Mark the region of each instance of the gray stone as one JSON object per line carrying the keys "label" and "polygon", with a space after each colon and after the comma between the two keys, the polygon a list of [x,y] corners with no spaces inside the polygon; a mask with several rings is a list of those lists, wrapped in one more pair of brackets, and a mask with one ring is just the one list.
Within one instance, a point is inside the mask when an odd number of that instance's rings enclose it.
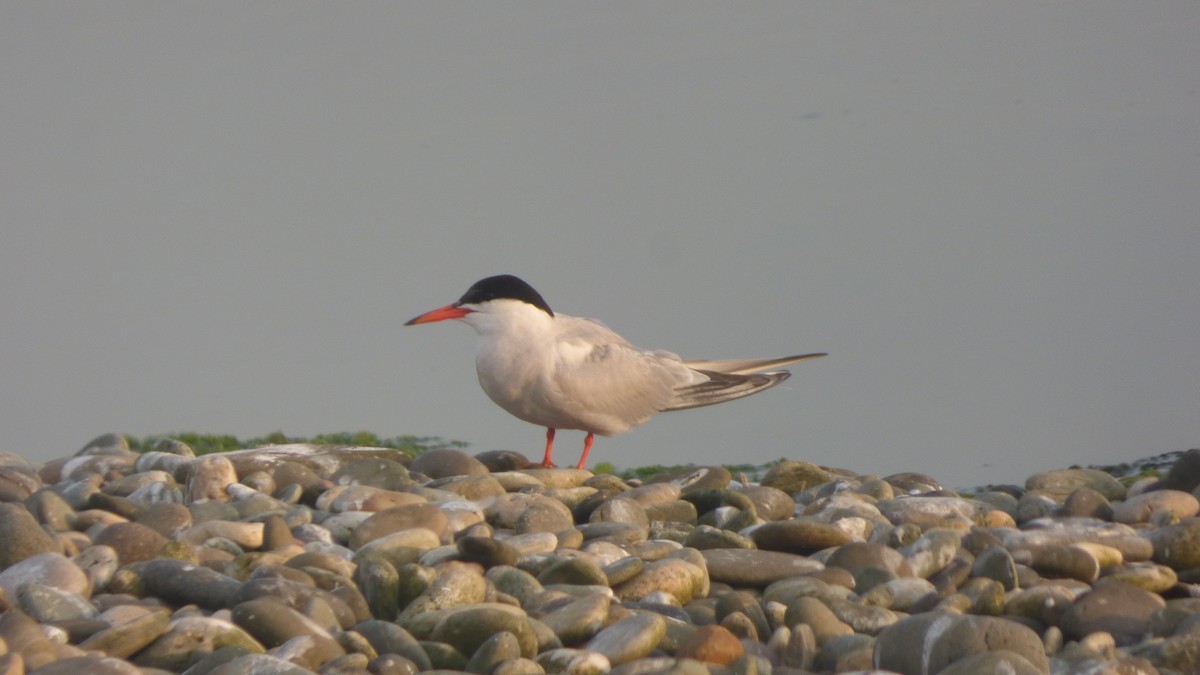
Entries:
{"label": "gray stone", "polygon": [[1162,480],[1161,487],[1191,493],[1200,485],[1200,449],[1193,448],[1184,452],[1178,457],[1169,470],[1167,476]]}
{"label": "gray stone", "polygon": [[0,586],[7,595],[15,598],[21,586],[32,583],[48,586],[70,593],[83,596],[90,595],[91,589],[89,579],[83,570],[69,559],[58,553],[42,553],[24,559],[0,572]]}
{"label": "gray stone", "polygon": [[93,540],[96,545],[109,546],[116,552],[121,565],[154,559],[162,548],[169,540],[157,531],[145,525],[134,522],[126,522],[108,526]]}
{"label": "gray stone", "polygon": [[948,667],[938,672],[938,675],[977,675],[983,673],[1004,673],[1008,675],[1040,675],[1045,672],[1034,665],[1021,655],[1006,649],[973,654],[958,660]]}
{"label": "gray stone", "polygon": [[605,574],[598,564],[590,559],[579,557],[567,557],[556,561],[538,574],[537,579],[543,585],[557,584],[580,585],[595,585],[608,586],[609,582]]}
{"label": "gray stone", "polygon": [[367,603],[373,617],[388,621],[394,620],[399,612],[399,575],[395,567],[388,560],[368,557],[359,559],[353,578]]}
{"label": "gray stone", "polygon": [[971,572],[973,576],[990,578],[1000,582],[1005,590],[1009,591],[1017,589],[1017,570],[1016,565],[1010,553],[1002,546],[995,545],[983,550],[976,558]]}
{"label": "gray stone", "polygon": [[430,636],[431,640],[448,644],[463,654],[474,654],[493,635],[503,632],[511,633],[517,640],[521,656],[532,658],[538,652],[538,641],[534,630],[528,619],[520,608],[498,603],[481,603],[447,610],[434,627]]}
{"label": "gray stone", "polygon": [[0,503],[0,541],[5,542],[0,548],[0,572],[19,562],[37,554],[54,552],[61,553],[62,549],[58,542],[46,532],[22,505],[10,503]]}
{"label": "gray stone", "polygon": [[761,481],[762,485],[777,489],[787,494],[792,495],[802,492],[809,488],[826,483],[834,479],[834,475],[822,468],[808,462],[789,460],[785,460],[772,467]]}
{"label": "gray stone", "polygon": [[25,506],[38,522],[56,532],[63,532],[71,530],[76,517],[75,510],[63,497],[53,490],[44,489],[33,493],[25,501]]}
{"label": "gray stone", "polygon": [[[980,617],[941,612],[932,612],[911,616],[899,621],[883,631],[876,640],[874,648],[874,667],[903,673],[914,672],[937,672],[966,657],[987,651],[1008,650],[1016,653],[1031,663],[1042,673],[1049,673],[1049,663],[1040,637],[1028,627],[1014,621],[991,617]],[[921,649],[914,649],[913,645],[920,645]]]}
{"label": "gray stone", "polygon": [[179,672],[185,670],[213,652],[230,646],[252,653],[261,653],[265,651],[262,645],[239,627],[230,622],[208,617],[186,616],[172,621],[167,631],[133,657],[134,663],[145,668],[155,668]]}
{"label": "gray stone", "polygon": [[1067,517],[1092,517],[1107,520],[1111,519],[1113,510],[1108,500],[1099,492],[1087,486],[1081,486],[1070,492],[1057,513]]}
{"label": "gray stone", "polygon": [[726,583],[736,587],[763,587],[780,580],[816,572],[823,569],[823,565],[800,555],[773,551],[732,549],[711,549],[702,551],[711,580]]}
{"label": "gray stone", "polygon": [[1037,491],[1051,498],[1061,504],[1078,487],[1087,487],[1097,491],[1110,501],[1125,499],[1126,488],[1110,474],[1096,469],[1073,468],[1043,472],[1032,475],[1025,481],[1025,490],[1030,491]]}
{"label": "gray stone", "polygon": [[237,604],[232,611],[232,620],[267,647],[277,647],[299,636],[311,638],[313,649],[309,656],[319,665],[344,654],[344,650],[328,632],[311,619],[274,598],[260,598]]}
{"label": "gray stone", "polygon": [[487,568],[502,565],[510,566],[515,565],[519,556],[517,549],[503,541],[489,537],[477,536],[467,536],[459,538],[456,543],[461,560],[469,562],[476,562]]}
{"label": "gray stone", "polygon": [[1200,518],[1189,518],[1174,525],[1159,528],[1147,534],[1154,547],[1154,562],[1167,566],[1178,571],[1200,567]]}
{"label": "gray stone", "polygon": [[432,663],[418,641],[402,627],[394,623],[376,620],[372,620],[355,625],[354,631],[364,636],[378,654],[396,654],[412,661],[422,671],[432,670]]}
{"label": "gray stone", "polygon": [[72,621],[94,618],[97,613],[96,608],[80,595],[37,583],[25,583],[19,587],[16,597],[22,609],[33,618],[41,622]]}
{"label": "gray stone", "polygon": [[192,502],[207,499],[219,501],[226,501],[230,498],[226,489],[232,484],[237,482],[237,471],[225,454],[213,454],[198,458],[192,464],[191,474],[188,481],[185,497],[188,502]]}
{"label": "gray stone", "polygon": [[572,513],[563,503],[543,495],[519,493],[511,493],[496,498],[488,504],[485,513],[488,522],[497,528],[515,531],[519,533],[536,532],[557,532],[573,527],[574,521]]}
{"label": "gray stone", "polygon": [[953,530],[928,530],[916,542],[899,549],[908,562],[910,567],[915,575],[922,578],[929,578],[950,563],[958,552],[961,545],[961,533]]}
{"label": "gray stone", "polygon": [[483,602],[486,594],[486,585],[484,579],[475,572],[464,566],[453,566],[446,569],[436,577],[430,586],[406,606],[397,619],[397,623],[404,625],[422,612],[474,604]]}
{"label": "gray stone", "polygon": [[666,620],[656,614],[636,614],[620,620],[604,629],[584,645],[584,650],[601,653],[612,665],[619,665],[645,657],[655,649],[666,634]]}
{"label": "gray stone", "polygon": [[349,540],[350,548],[357,549],[378,538],[403,530],[415,528],[423,528],[431,531],[440,536],[444,535],[447,525],[447,516],[433,504],[417,503],[398,506],[374,513],[355,528]]}
{"label": "gray stone", "polygon": [[866,592],[875,583],[884,583],[892,578],[913,576],[913,572],[904,556],[898,551],[878,543],[864,542],[852,542],[837,548],[825,561],[826,567],[837,567],[848,570],[855,578],[855,589],[860,593]]}
{"label": "gray stone", "polygon": [[1200,501],[1190,493],[1176,490],[1163,489],[1139,494],[1112,505],[1112,519],[1117,522],[1131,524],[1152,522],[1174,522],[1195,516],[1200,510]]}
{"label": "gray stone", "polygon": [[709,583],[706,570],[690,562],[675,558],[665,558],[645,565],[641,573],[630,580],[613,588],[614,593],[622,600],[639,600],[655,592],[663,592],[675,597],[680,604],[685,604],[695,597],[704,595]]}
{"label": "gray stone", "polygon": [[233,659],[226,663],[208,672],[207,675],[311,675],[312,671],[278,657],[266,654],[247,654]]}
{"label": "gray stone", "polygon": [[1129,585],[1120,583],[1098,584],[1092,591],[1082,594],[1063,615],[1059,624],[1065,636],[1071,639],[1081,639],[1092,633],[1103,631],[1112,635],[1118,645],[1127,645],[1135,643],[1148,633],[1150,619],[1165,606],[1164,601],[1157,595]]}
{"label": "gray stone", "polygon": [[750,535],[760,549],[805,555],[810,555],[818,551],[847,544],[853,540],[851,536],[843,530],[824,522],[803,518],[797,518],[785,521],[769,522],[753,530]]}
{"label": "gray stone", "polygon": [[171,614],[164,608],[154,608],[148,610],[142,615],[93,634],[79,645],[81,649],[98,651],[110,656],[120,658],[127,658],[149,645],[168,630]]}
{"label": "gray stone", "polygon": [[800,623],[809,626],[818,644],[823,643],[832,638],[853,633],[853,628],[842,620],[823,602],[819,599],[814,597],[799,597],[787,607],[785,618],[786,625],[794,626]]}
{"label": "gray stone", "polygon": [[208,568],[170,559],[157,559],[146,563],[141,572],[141,583],[147,594],[155,596],[175,605],[195,604],[208,609],[219,609],[231,607],[233,598],[241,586],[238,581]]}
{"label": "gray stone", "polygon": [[611,601],[607,596],[597,593],[587,595],[556,609],[548,614],[540,617],[540,621],[551,629],[565,646],[574,646],[584,643],[602,629],[607,619]]}
{"label": "gray stone", "polygon": [[651,480],[651,484],[667,484],[675,486],[683,493],[710,488],[725,488],[733,477],[726,467],[716,466],[686,468],[677,472],[662,474]]}
{"label": "gray stone", "polygon": [[373,458],[353,461],[341,467],[330,476],[330,480],[336,485],[365,485],[390,490],[402,490],[415,482],[410,478],[407,467],[399,461],[382,458]]}
{"label": "gray stone", "polygon": [[92,655],[86,655],[62,659],[38,668],[33,671],[37,675],[78,675],[82,673],[89,675],[142,675],[141,669],[125,661],[115,658]]}
{"label": "gray stone", "polygon": [[409,470],[420,473],[435,479],[451,476],[470,475],[483,476],[489,473],[487,467],[476,458],[460,450],[447,448],[426,451],[415,458],[409,465]]}
{"label": "gray stone", "polygon": [[473,653],[465,668],[466,672],[487,675],[503,662],[521,658],[521,649],[519,641],[515,635],[506,631],[502,631],[491,636]]}
{"label": "gray stone", "polygon": [[649,521],[644,507],[633,499],[619,498],[613,498],[606,501],[593,511],[590,516],[590,522],[612,522],[632,524],[640,528],[649,528]]}

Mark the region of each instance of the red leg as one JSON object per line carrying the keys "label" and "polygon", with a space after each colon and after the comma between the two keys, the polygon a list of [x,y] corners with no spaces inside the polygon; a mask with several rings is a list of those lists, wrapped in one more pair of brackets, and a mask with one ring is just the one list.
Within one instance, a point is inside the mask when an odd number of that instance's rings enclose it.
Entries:
{"label": "red leg", "polygon": [[547,428],[546,437],[546,446],[544,458],[541,463],[541,467],[552,468],[556,466],[552,460],[552,449],[556,431],[554,428]]}
{"label": "red leg", "polygon": [[583,451],[576,469],[584,469],[586,460],[594,440],[594,434],[590,431],[585,438]]}

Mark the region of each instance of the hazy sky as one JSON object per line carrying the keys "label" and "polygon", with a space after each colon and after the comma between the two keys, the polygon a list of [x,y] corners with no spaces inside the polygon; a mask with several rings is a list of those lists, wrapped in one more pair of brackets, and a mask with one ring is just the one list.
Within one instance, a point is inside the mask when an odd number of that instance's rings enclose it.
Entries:
{"label": "hazy sky", "polygon": [[[540,456],[542,431],[503,413],[478,389],[473,366],[474,333],[464,325],[401,326],[411,316],[454,300],[475,280],[498,272],[522,275],[560,312],[600,318],[639,345],[707,359],[829,351],[826,359],[799,365],[785,386],[741,402],[660,416],[625,436],[598,440],[591,458],[616,464],[754,462],[789,457],[876,474],[922,470],[952,485],[1021,480],[1038,469],[1126,460],[1200,444],[1200,2],[1052,2],[463,3],[237,2],[3,2],[0,8],[0,447],[42,461],[72,453],[97,434],[193,431],[251,436],[369,430],[382,435],[433,435]],[[556,458],[575,462],[583,434],[563,431]]]}

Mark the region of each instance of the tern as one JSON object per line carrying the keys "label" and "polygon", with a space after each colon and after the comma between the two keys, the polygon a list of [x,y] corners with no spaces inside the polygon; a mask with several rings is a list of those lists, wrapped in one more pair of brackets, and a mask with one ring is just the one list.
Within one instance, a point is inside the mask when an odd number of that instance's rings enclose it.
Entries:
{"label": "tern", "polygon": [[476,369],[480,385],[493,402],[517,418],[547,428],[543,466],[552,467],[553,442],[557,428],[586,431],[583,452],[576,468],[583,469],[596,434],[607,436],[623,433],[661,412],[694,408],[730,401],[771,388],[790,377],[790,372],[778,367],[826,355],[815,353],[768,359],[686,360],[669,351],[640,349],[598,321],[554,312],[536,289],[513,275],[498,275],[477,281],[456,302],[424,313],[406,322],[405,326],[459,319],[477,332]]}

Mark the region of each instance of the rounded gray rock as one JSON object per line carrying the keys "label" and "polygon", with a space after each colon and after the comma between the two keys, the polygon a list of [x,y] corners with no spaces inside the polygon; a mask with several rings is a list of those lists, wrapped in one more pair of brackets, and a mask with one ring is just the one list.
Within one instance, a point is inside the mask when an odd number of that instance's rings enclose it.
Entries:
{"label": "rounded gray rock", "polygon": [[820,563],[800,555],[773,551],[734,549],[701,550],[711,581],[726,583],[736,587],[764,587],[777,581],[801,575],[810,574],[821,570],[824,566]]}
{"label": "rounded gray rock", "polygon": [[1148,632],[1151,618],[1166,605],[1160,596],[1124,583],[1107,583],[1095,586],[1092,590],[1080,596],[1062,616],[1059,624],[1065,636],[1078,640],[1098,631],[1103,631],[1112,635],[1118,645],[1128,645],[1138,641]]}
{"label": "rounded gray rock", "polygon": [[642,658],[650,654],[659,644],[666,634],[666,620],[656,614],[636,614],[620,620],[603,630],[583,646],[584,650],[601,653],[612,665],[618,665]]}
{"label": "rounded gray rock", "polygon": [[487,467],[476,458],[460,450],[449,448],[441,448],[427,451],[417,456],[409,465],[409,471],[420,473],[435,479],[452,476],[469,475],[483,476],[489,473]]}
{"label": "rounded gray rock", "polygon": [[233,598],[242,585],[238,581],[208,568],[194,565],[178,560],[160,558],[146,563],[141,572],[142,585],[147,594],[155,596],[176,605],[194,604],[213,610],[231,607]]}
{"label": "rounded gray rock", "polygon": [[0,572],[14,564],[37,554],[50,552],[61,553],[62,549],[58,542],[46,532],[22,505],[11,503],[0,503],[0,540],[5,543],[0,548]]}
{"label": "rounded gray rock", "polygon": [[94,539],[94,544],[111,547],[117,554],[121,565],[154,559],[169,540],[157,531],[145,525],[134,522],[112,524],[107,527]]}
{"label": "rounded gray rock", "polygon": [[812,519],[796,518],[792,520],[769,522],[753,530],[750,536],[760,549],[805,555],[810,555],[818,551],[850,543],[853,539],[848,533],[830,524]]}
{"label": "rounded gray rock", "polygon": [[826,483],[834,479],[834,474],[808,462],[789,460],[784,460],[771,468],[761,481],[762,485],[778,489],[787,494],[793,495],[815,486]]}

